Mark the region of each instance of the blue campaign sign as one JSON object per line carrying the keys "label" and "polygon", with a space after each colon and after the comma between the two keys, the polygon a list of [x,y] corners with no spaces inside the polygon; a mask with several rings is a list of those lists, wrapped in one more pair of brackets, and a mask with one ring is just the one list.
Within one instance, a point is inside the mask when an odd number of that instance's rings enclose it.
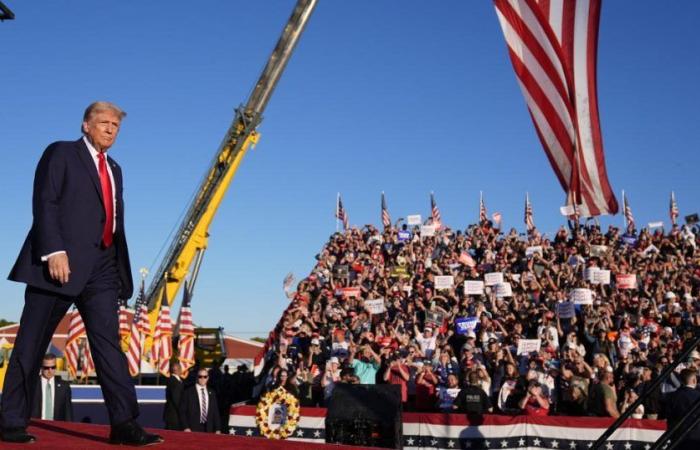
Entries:
{"label": "blue campaign sign", "polygon": [[398,235],[398,239],[400,242],[404,242],[405,241],[410,240],[411,236],[411,232],[409,231],[401,230],[403,231],[399,231]]}
{"label": "blue campaign sign", "polygon": [[624,234],[621,238],[622,241],[626,244],[631,246],[635,245],[637,241],[636,237],[632,235]]}
{"label": "blue campaign sign", "polygon": [[455,326],[457,334],[463,335],[469,333],[467,332],[473,331],[476,327],[478,322],[478,318],[474,316],[475,317],[460,317],[455,319]]}

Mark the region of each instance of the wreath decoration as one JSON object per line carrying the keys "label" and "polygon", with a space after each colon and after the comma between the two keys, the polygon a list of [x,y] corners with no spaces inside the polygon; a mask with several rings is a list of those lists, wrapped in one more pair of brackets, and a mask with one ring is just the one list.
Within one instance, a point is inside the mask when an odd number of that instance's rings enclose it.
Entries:
{"label": "wreath decoration", "polygon": [[261,435],[269,439],[286,439],[296,430],[300,415],[299,400],[282,387],[280,387],[275,390],[269,392],[262,397],[258,403],[256,409],[256,423],[260,431]]}

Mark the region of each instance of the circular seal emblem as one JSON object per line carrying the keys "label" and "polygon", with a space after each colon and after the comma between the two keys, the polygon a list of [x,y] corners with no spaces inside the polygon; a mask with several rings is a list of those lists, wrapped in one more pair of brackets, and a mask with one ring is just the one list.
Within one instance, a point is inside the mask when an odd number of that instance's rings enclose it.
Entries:
{"label": "circular seal emblem", "polygon": [[298,399],[288,392],[282,386],[274,390],[269,392],[262,397],[257,405],[256,412],[256,423],[262,436],[271,439],[285,439],[294,432],[298,424],[300,413],[299,403]]}

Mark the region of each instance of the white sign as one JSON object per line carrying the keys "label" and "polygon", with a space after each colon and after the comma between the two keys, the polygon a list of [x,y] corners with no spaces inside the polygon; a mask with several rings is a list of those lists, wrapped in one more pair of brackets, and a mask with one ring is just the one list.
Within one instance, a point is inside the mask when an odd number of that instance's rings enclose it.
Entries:
{"label": "white sign", "polygon": [[592,282],[594,284],[610,285],[610,277],[611,275],[610,270],[599,270],[594,274]]}
{"label": "white sign", "polygon": [[592,245],[591,248],[591,256],[596,257],[600,257],[604,256],[607,252],[608,251],[608,247],[604,245]]}
{"label": "white sign", "polygon": [[377,299],[373,299],[364,301],[364,306],[367,311],[371,314],[380,314],[386,311],[384,303],[384,299],[381,298]]}
{"label": "white sign", "polygon": [[422,223],[422,219],[420,214],[416,215],[408,215],[407,218],[407,224],[410,225],[421,225]]}
{"label": "white sign", "polygon": [[540,339],[520,339],[518,343],[517,354],[518,355],[524,354],[528,354],[532,352],[539,352],[541,345]]}
{"label": "white sign", "polygon": [[494,272],[490,273],[486,273],[484,277],[486,286],[491,286],[495,285],[499,283],[503,283],[503,273],[501,272]]}
{"label": "white sign", "polygon": [[454,283],[454,277],[452,276],[435,276],[435,288],[436,290],[443,289],[448,289],[452,287]]}
{"label": "white sign", "polygon": [[571,318],[575,317],[575,307],[574,303],[566,301],[568,302],[562,302],[557,304],[557,313],[560,318],[564,319]]}
{"label": "white sign", "polygon": [[511,297],[512,295],[512,291],[511,284],[509,283],[499,283],[495,285],[495,293],[497,298]]}
{"label": "white sign", "polygon": [[591,305],[593,302],[592,296],[592,292],[590,289],[582,288],[575,288],[570,293],[570,299],[574,304],[587,305]]}
{"label": "white sign", "polygon": [[571,205],[567,205],[565,206],[561,206],[560,209],[560,213],[564,216],[573,216],[575,213],[575,208]]}
{"label": "white sign", "polygon": [[421,238],[422,237],[431,237],[435,235],[436,226],[432,225],[422,225],[420,229]]}
{"label": "white sign", "polygon": [[637,279],[635,274],[617,274],[616,279],[617,289],[635,289],[637,286]]}
{"label": "white sign", "polygon": [[662,228],[664,227],[664,225],[663,221],[658,221],[656,222],[652,222],[648,223],[648,227],[649,229]]}
{"label": "white sign", "polygon": [[598,267],[589,267],[584,270],[584,279],[589,282],[593,283],[596,275],[600,270]]}
{"label": "white sign", "polygon": [[542,246],[531,246],[526,248],[526,257],[530,257],[536,253],[538,253],[541,257],[543,254]]}
{"label": "white sign", "polygon": [[484,291],[484,282],[479,280],[468,280],[464,282],[464,288],[467,295],[483,295]]}

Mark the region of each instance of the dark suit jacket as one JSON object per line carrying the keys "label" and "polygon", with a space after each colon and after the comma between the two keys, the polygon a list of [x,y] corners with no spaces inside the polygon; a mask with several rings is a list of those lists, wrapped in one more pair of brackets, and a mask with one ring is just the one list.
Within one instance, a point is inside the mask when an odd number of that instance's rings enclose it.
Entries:
{"label": "dark suit jacket", "polygon": [[[76,296],[84,289],[99,253],[105,216],[100,181],[96,166],[82,138],[74,142],[54,142],[44,152],[36,169],[33,194],[33,223],[15,264],[9,276],[10,280],[22,282],[34,287],[70,296]],[[123,182],[121,169],[113,159],[106,156],[114,178],[116,203],[116,228],[113,241],[115,247],[121,284],[120,298],[131,298],[133,285],[124,228]],[[63,285],[52,280],[48,273],[47,265],[41,261],[41,256],[65,249],[68,256],[71,273],[69,282]]]}
{"label": "dark suit jacket", "polygon": [[166,429],[173,430],[182,430],[183,427],[180,421],[180,407],[184,390],[184,385],[182,380],[177,380],[174,376],[170,376],[167,383],[166,390],[166,401],[163,414]]}
{"label": "dark suit jacket", "polygon": [[[63,421],[73,421],[73,416],[71,391],[69,383],[56,376],[54,381],[55,389],[53,406],[54,412],[54,420]],[[39,379],[36,384],[36,387],[32,407],[31,417],[40,419],[42,415],[42,410],[44,403],[41,380]]]}
{"label": "dark suit jacket", "polygon": [[[665,413],[668,423],[669,429],[688,415],[688,412],[697,401],[700,401],[700,391],[686,386],[682,386],[673,392],[666,394],[662,399],[662,408]],[[695,444],[700,443],[700,426],[696,427],[686,435],[686,439],[692,440]],[[698,448],[696,447],[687,447],[690,448]],[[682,446],[679,448],[686,448]]]}
{"label": "dark suit jacket", "polygon": [[189,428],[193,431],[214,432],[221,430],[221,423],[216,395],[212,389],[207,388],[208,396],[207,420],[206,427],[200,426],[200,402],[196,385],[186,388],[181,404],[180,413],[180,418],[183,428]]}

